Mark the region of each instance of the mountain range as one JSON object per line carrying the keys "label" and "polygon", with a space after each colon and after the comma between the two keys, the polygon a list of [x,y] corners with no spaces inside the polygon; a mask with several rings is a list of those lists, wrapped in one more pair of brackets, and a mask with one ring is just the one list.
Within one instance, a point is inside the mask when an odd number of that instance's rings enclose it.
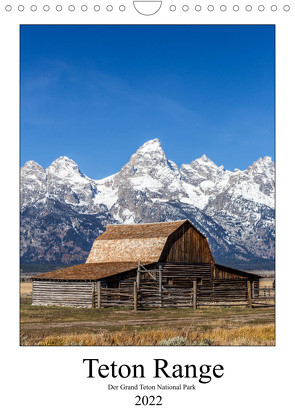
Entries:
{"label": "mountain range", "polygon": [[223,166],[218,166],[205,155],[179,167],[172,161],[168,160],[158,139],[153,139],[142,145],[118,173],[99,180],[93,180],[82,173],[74,161],[65,156],[58,158],[46,170],[34,161],[28,161],[21,169],[21,263],[58,263],[71,264],[85,261],[94,240],[105,228],[107,224],[126,224],[178,220],[188,219],[207,237],[216,262],[245,269],[271,269],[274,265],[275,227],[275,167],[271,157],[260,158],[245,170],[226,171]]}

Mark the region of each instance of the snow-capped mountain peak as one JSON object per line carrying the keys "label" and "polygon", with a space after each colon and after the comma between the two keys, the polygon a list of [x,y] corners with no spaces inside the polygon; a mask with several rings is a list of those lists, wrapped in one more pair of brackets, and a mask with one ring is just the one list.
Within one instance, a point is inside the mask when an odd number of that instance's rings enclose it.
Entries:
{"label": "snow-capped mountain peak", "polygon": [[159,164],[167,164],[167,159],[160,142],[158,138],[148,141],[139,148],[131,157],[129,163],[135,166],[139,166],[140,165],[148,167]]}
{"label": "snow-capped mountain peak", "polygon": [[211,164],[210,163],[215,165],[211,159],[209,158],[208,158],[204,153],[201,157],[194,161],[198,161],[199,163],[203,162],[201,163],[207,163]]}
{"label": "snow-capped mountain peak", "polygon": [[[167,158],[158,138],[146,142],[132,155],[128,163],[123,166],[119,172],[100,180],[93,180],[81,173],[77,164],[67,156],[59,157],[45,170],[38,164],[30,160],[21,168],[22,222],[22,246],[24,257],[39,257],[46,254],[49,260],[54,261],[57,245],[52,247],[52,253],[47,244],[51,234],[45,231],[48,222],[61,224],[53,224],[50,231],[54,233],[57,225],[56,234],[60,237],[72,240],[69,249],[75,251],[74,234],[79,234],[79,244],[86,234],[92,234],[85,250],[85,257],[94,239],[98,234],[96,229],[103,229],[107,223],[134,223],[183,219],[188,217],[208,238],[213,251],[246,261],[251,256],[267,260],[272,258],[274,253],[274,163],[270,157],[260,158],[245,170],[236,169],[232,172],[217,165],[205,154],[188,164],[183,164],[180,168],[172,161]],[[54,210],[54,218],[46,219]],[[40,232],[41,227],[45,232],[43,236]],[[43,253],[39,252],[44,243]],[[35,253],[31,253],[33,244]]]}
{"label": "snow-capped mountain peak", "polygon": [[154,152],[163,151],[162,148],[160,140],[158,138],[154,138],[145,142],[136,152],[138,153],[145,152]]}
{"label": "snow-capped mountain peak", "polygon": [[44,171],[43,167],[41,166],[36,162],[32,160],[28,161],[27,161],[22,168],[22,170],[40,170]]}
{"label": "snow-capped mountain peak", "polygon": [[78,165],[71,159],[65,156],[62,156],[57,159],[46,169],[47,173],[58,176],[59,177],[63,179],[74,177],[76,175],[78,175],[82,177],[83,175],[80,171]]}
{"label": "snow-capped mountain peak", "polygon": [[151,194],[151,198],[155,199],[163,196],[167,200],[167,194],[177,191],[182,191],[179,171],[176,164],[168,160],[158,138],[152,140],[148,141],[137,150],[131,157],[129,161],[121,170],[117,175],[114,181],[117,184],[124,182],[126,187],[127,182],[129,186],[136,191],[139,191]]}

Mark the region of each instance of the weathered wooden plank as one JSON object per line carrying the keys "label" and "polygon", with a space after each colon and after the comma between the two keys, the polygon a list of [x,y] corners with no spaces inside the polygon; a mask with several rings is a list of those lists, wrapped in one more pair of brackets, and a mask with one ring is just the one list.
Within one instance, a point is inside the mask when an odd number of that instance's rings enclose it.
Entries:
{"label": "weathered wooden plank", "polygon": [[96,286],[97,302],[97,308],[100,309],[101,307],[101,282],[99,281],[96,282]]}
{"label": "weathered wooden plank", "polygon": [[252,306],[252,299],[251,295],[252,297],[251,292],[251,281],[249,280],[247,280],[247,284],[248,298],[248,305],[251,310]]}
{"label": "weathered wooden plank", "polygon": [[137,311],[138,309],[138,301],[137,286],[137,282],[134,282],[134,311]]}
{"label": "weathered wooden plank", "polygon": [[197,283],[196,279],[193,283],[193,309],[196,310],[197,308]]}

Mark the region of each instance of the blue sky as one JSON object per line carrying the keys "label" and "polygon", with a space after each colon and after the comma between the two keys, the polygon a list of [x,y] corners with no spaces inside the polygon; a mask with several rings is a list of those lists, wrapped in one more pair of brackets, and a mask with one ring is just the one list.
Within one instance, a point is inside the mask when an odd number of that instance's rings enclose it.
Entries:
{"label": "blue sky", "polygon": [[138,25],[132,26],[92,25],[22,25],[21,30],[21,165],[30,160],[34,160],[46,168],[59,156],[66,155],[77,162],[82,172],[94,179],[102,178],[118,171],[138,148],[149,139],[159,138],[167,157],[178,164],[187,163],[205,154],[217,164],[231,170],[235,168],[244,169],[260,157],[274,155],[274,25],[194,25],[162,26]]}

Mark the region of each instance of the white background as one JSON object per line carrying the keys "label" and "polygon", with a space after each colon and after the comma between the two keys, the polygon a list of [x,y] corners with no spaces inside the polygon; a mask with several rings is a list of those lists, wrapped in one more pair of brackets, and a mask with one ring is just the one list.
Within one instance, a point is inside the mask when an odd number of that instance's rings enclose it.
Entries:
{"label": "white background", "polygon": [[[182,410],[210,413],[275,413],[285,409],[288,413],[293,410],[294,342],[294,265],[294,175],[295,73],[294,45],[295,41],[294,7],[287,13],[282,11],[282,3],[276,3],[281,10],[275,13],[268,10],[264,12],[209,12],[205,10],[198,14],[194,13],[169,12],[168,4],[182,4],[178,1],[164,4],[159,13],[150,17],[142,16],[135,12],[130,1],[121,2],[130,6],[123,14],[115,10],[111,13],[102,10],[100,14],[89,12],[30,12],[27,6],[31,4],[46,4],[37,1],[24,3],[27,9],[21,13],[16,11],[16,5],[23,3],[14,1],[9,3],[13,6],[12,12],[5,12],[3,2],[0,7],[0,27],[1,57],[0,71],[1,149],[0,154],[1,204],[1,322],[1,354],[2,404],[6,412],[39,413],[72,413],[127,412],[150,411],[175,412]],[[276,323],[276,347],[268,347],[109,347],[19,347],[19,340],[19,108],[19,24],[109,24],[175,24],[276,24],[276,139],[277,197],[276,220],[277,224],[276,241],[276,276],[277,300]],[[162,391],[163,407],[136,407],[134,397],[138,392],[118,391],[107,391],[107,384],[136,383],[152,384],[153,361],[155,357],[168,359],[170,364],[222,364],[226,370],[223,378],[204,385],[192,380],[182,382],[196,385],[197,391]],[[146,380],[87,379],[87,366],[82,363],[83,358],[98,358],[101,363],[142,364],[146,367]],[[179,379],[164,380],[159,383],[178,385]],[[119,2],[97,2],[101,5],[112,4],[117,8]],[[256,8],[259,3],[248,2]],[[243,8],[246,3],[235,2]],[[229,8],[233,2],[224,2]],[[57,4],[69,4],[58,0]],[[271,2],[263,3],[269,8]],[[85,4],[94,4],[85,0]]]}

